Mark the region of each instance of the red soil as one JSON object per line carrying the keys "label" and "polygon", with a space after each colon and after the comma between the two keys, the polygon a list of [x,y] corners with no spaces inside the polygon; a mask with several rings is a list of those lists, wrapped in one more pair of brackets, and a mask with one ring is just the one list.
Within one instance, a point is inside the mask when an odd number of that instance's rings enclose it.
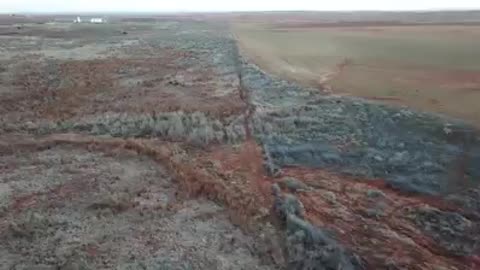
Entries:
{"label": "red soil", "polygon": [[[157,112],[168,112],[181,110],[187,112],[199,111],[222,118],[234,114],[238,114],[244,110],[244,105],[236,92],[217,95],[215,91],[217,82],[211,68],[205,68],[200,71],[189,72],[184,68],[180,68],[174,61],[190,56],[185,52],[170,50],[164,50],[159,58],[122,59],[118,58],[113,58],[98,60],[73,60],[60,62],[49,69],[43,64],[35,61],[28,61],[24,63],[22,72],[17,73],[12,83],[14,91],[2,97],[0,113],[29,113],[36,112],[34,116],[23,115],[27,118],[58,120],[62,120],[77,116],[108,112],[148,113]],[[52,72],[56,78],[63,78],[56,85],[49,81]],[[136,85],[123,84],[121,81],[133,80]],[[171,75],[177,73],[177,78]]]}
{"label": "red soil", "polygon": [[[474,269],[479,266],[478,257],[464,258],[452,256],[414,225],[409,217],[409,211],[412,206],[430,206],[445,210],[459,210],[453,205],[447,204],[434,197],[411,196],[389,188],[382,180],[368,180],[356,179],[321,170],[293,167],[283,169],[284,176],[294,177],[315,188],[311,191],[296,194],[304,204],[307,219],[317,226],[331,230],[342,244],[365,259],[368,269],[377,269],[391,263],[409,269],[437,269],[441,266],[448,270],[453,266],[459,269]],[[120,149],[148,156],[168,167],[180,184],[186,196],[203,196],[222,203],[228,208],[234,221],[245,228],[252,228],[263,222],[274,222],[269,213],[273,200],[270,187],[276,180],[265,175],[262,165],[262,155],[260,147],[250,140],[240,146],[213,145],[204,150],[190,149],[185,145],[162,142],[155,140],[131,140],[99,138],[76,135],[55,135],[39,140],[20,140],[14,137],[3,141],[3,147],[27,148],[33,150],[60,144],[67,144],[87,148],[92,151],[114,152]],[[49,194],[34,194],[14,199],[14,209],[28,207],[33,204],[38,196],[46,196],[52,199],[65,199],[81,191],[67,187],[59,187]],[[367,194],[368,190],[380,191],[385,195],[371,199]],[[367,214],[372,209],[381,209],[380,214],[375,216]]]}

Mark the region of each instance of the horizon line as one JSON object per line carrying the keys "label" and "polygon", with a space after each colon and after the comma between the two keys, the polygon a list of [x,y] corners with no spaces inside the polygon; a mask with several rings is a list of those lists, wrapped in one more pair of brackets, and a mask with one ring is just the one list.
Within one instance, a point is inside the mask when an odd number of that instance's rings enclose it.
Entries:
{"label": "horizon line", "polygon": [[384,12],[388,13],[401,12],[469,12],[480,11],[480,7],[476,8],[448,8],[416,9],[405,9],[391,10],[387,9],[349,10],[300,10],[214,10],[210,11],[206,10],[202,11],[192,10],[175,10],[141,11],[65,11],[12,11],[8,12],[0,11],[0,15],[13,15],[11,14],[19,15],[42,14],[42,15],[59,14],[90,14],[94,13],[111,14],[186,14],[190,13],[203,14],[201,13],[207,14],[244,13],[269,13],[292,12],[338,12],[336,13],[345,12],[349,13],[356,12]]}

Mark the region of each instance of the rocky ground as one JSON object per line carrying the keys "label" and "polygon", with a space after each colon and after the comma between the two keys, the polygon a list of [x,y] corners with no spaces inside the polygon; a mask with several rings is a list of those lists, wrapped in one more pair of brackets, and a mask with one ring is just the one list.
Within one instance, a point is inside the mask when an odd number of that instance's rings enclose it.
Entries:
{"label": "rocky ground", "polygon": [[477,130],[456,120],[348,97],[332,96],[322,89],[304,88],[266,74],[250,63],[248,56],[239,51],[226,23],[172,20],[153,23],[126,22],[97,25],[49,24],[0,27],[0,114],[0,216],[0,269],[474,269],[479,266],[480,222],[479,210],[480,142]]}

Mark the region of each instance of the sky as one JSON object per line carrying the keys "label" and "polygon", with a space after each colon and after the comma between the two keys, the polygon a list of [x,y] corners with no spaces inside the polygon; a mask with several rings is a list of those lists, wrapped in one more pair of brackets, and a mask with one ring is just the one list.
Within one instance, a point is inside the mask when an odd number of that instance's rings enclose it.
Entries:
{"label": "sky", "polygon": [[103,12],[166,12],[189,11],[262,11],[285,10],[403,10],[428,10],[451,9],[480,9],[480,0],[325,0],[237,0],[233,1],[225,0],[110,0],[0,0],[0,13],[27,12],[90,12],[94,11]]}

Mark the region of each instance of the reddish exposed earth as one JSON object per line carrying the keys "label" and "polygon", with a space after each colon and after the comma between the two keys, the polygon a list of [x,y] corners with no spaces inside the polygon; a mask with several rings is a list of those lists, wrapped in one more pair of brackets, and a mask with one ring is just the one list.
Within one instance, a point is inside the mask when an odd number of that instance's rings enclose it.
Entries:
{"label": "reddish exposed earth", "polygon": [[[169,269],[259,269],[311,269],[290,267],[289,234],[282,219],[275,212],[274,205],[277,199],[272,192],[278,183],[285,199],[294,194],[303,206],[305,222],[325,231],[357,261],[356,269],[480,269],[480,260],[477,250],[467,255],[456,255],[417,225],[417,211],[455,212],[469,218],[471,234],[478,233],[478,219],[456,203],[445,200],[445,196],[428,196],[396,189],[383,179],[354,176],[327,168],[314,168],[307,166],[283,166],[277,175],[270,174],[265,166],[267,154],[261,140],[257,138],[256,113],[274,111],[275,107],[260,106],[251,101],[255,98],[238,71],[239,59],[234,59],[233,67],[215,62],[215,58],[226,60],[222,40],[215,40],[218,29],[210,25],[202,26],[207,40],[197,37],[196,24],[174,23],[154,25],[152,29],[131,30],[125,39],[121,34],[122,24],[71,29],[102,39],[93,45],[71,46],[77,38],[53,40],[57,51],[69,44],[74,59],[60,55],[49,57],[46,48],[34,48],[1,60],[5,70],[0,73],[0,112],[3,116],[0,137],[0,223],[0,269],[123,269],[155,269],[159,265],[173,267]],[[82,46],[99,47],[99,57],[81,54]],[[284,182],[289,176],[307,188],[297,190]],[[172,44],[157,45],[177,38],[186,32],[175,48]],[[210,131],[215,139],[195,143],[195,136],[210,138]],[[24,36],[14,35],[9,42],[23,43]],[[122,123],[132,123],[133,128],[124,130]],[[97,32],[98,28],[106,33],[104,38]],[[165,127],[160,125],[165,117]],[[140,134],[131,131],[144,130]]]}

